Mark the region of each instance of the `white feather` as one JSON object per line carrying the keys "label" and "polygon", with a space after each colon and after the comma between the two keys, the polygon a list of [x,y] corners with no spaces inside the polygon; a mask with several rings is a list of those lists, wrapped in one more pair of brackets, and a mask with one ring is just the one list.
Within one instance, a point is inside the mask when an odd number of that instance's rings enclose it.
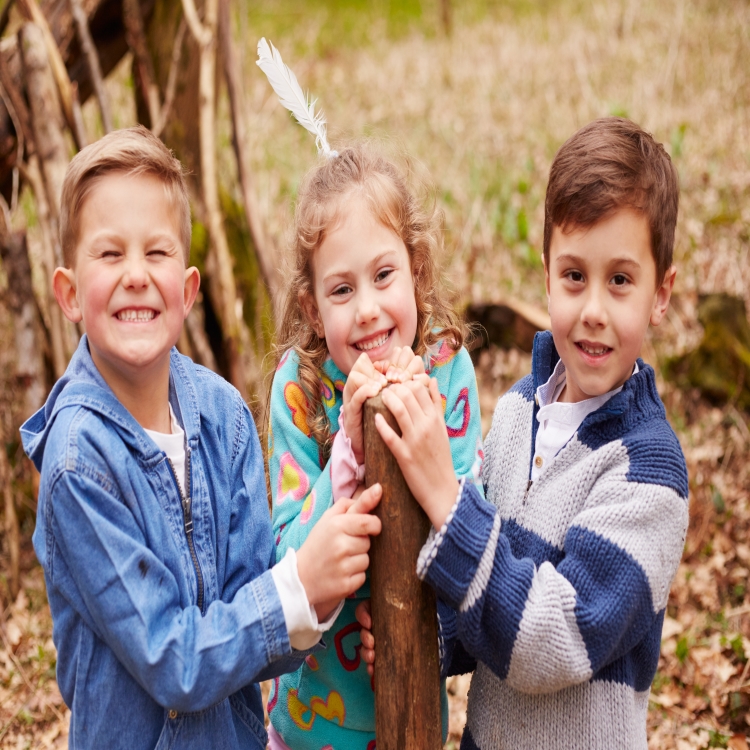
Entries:
{"label": "white feather", "polygon": [[315,114],[315,106],[316,100],[312,100],[304,94],[293,71],[285,65],[279,52],[273,45],[268,43],[264,37],[258,42],[258,53],[259,59],[255,62],[267,76],[282,105],[292,113],[299,123],[316,137],[316,145],[319,153],[330,157],[337,156],[336,152],[331,149],[326,139],[326,121],[322,112]]}

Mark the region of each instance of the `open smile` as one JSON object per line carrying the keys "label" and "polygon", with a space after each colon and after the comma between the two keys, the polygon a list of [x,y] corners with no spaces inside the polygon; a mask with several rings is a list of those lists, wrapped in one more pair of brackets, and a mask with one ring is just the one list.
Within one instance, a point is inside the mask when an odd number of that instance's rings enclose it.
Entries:
{"label": "open smile", "polygon": [[152,309],[136,308],[129,308],[119,311],[114,315],[119,321],[126,322],[144,323],[149,322],[156,318],[159,314],[158,311]]}
{"label": "open smile", "polygon": [[372,336],[354,343],[353,345],[357,350],[367,352],[377,349],[385,345],[392,335],[394,329],[390,329],[390,330],[378,333]]}
{"label": "open smile", "polygon": [[614,349],[603,344],[589,341],[575,341],[575,345],[585,362],[591,365],[596,365],[603,364]]}

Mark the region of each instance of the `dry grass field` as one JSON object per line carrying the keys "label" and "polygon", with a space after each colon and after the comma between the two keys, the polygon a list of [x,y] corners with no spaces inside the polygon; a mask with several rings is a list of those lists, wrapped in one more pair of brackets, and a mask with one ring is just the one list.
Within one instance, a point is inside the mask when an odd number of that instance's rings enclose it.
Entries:
{"label": "dry grass field", "polygon": [[[635,119],[665,144],[679,170],[682,193],[675,253],[679,272],[670,316],[645,344],[644,359],[659,367],[667,357],[693,348],[703,335],[695,314],[700,294],[723,291],[750,301],[750,3],[746,0],[632,0],[454,3],[451,34],[443,28],[437,3],[344,2],[239,1],[236,19],[244,42],[243,71],[247,90],[255,172],[263,212],[271,232],[282,248],[298,183],[316,159],[313,141],[280,107],[254,61],[257,38],[265,35],[278,47],[304,86],[316,96],[328,119],[331,145],[360,136],[377,137],[414,158],[416,173],[431,178],[435,197],[445,214],[444,273],[460,304],[511,296],[544,307],[544,287],[540,258],[546,173],[556,150],[578,127],[599,116],[618,113]],[[747,748],[750,731],[750,596],[748,589],[750,498],[750,415],[730,404],[709,405],[695,392],[681,391],[660,377],[662,395],[689,462],[692,525],[670,601],[659,669],[652,691],[649,718],[650,748],[683,750],[710,747]],[[0,748],[66,747],[67,713],[54,682],[54,651],[41,574],[27,545],[24,590],[4,611],[0,625]],[[528,355],[492,350],[483,353],[478,370],[485,428],[497,397],[529,369]],[[134,122],[127,60],[108,80],[122,126]],[[450,749],[459,747],[468,678],[452,678]],[[222,168],[228,176],[233,170],[227,127]],[[92,132],[98,126],[89,104],[84,111]]]}

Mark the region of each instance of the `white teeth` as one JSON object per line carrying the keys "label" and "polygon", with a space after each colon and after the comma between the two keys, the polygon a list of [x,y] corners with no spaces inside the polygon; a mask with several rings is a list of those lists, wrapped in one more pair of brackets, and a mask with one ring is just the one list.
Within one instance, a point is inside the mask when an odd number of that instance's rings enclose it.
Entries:
{"label": "white teeth", "polygon": [[140,310],[126,309],[128,310],[123,310],[117,313],[118,320],[128,322],[144,322],[152,320],[156,314],[154,310],[150,310],[138,309]]}
{"label": "white teeth", "polygon": [[597,348],[595,349],[588,347],[582,344],[578,344],[583,350],[583,351],[589,354],[594,356],[598,356],[603,354],[610,350],[608,347]]}
{"label": "white teeth", "polygon": [[386,332],[380,336],[376,339],[363,343],[359,343],[355,344],[356,348],[362,351],[367,351],[378,347],[382,345],[388,338],[391,332]]}

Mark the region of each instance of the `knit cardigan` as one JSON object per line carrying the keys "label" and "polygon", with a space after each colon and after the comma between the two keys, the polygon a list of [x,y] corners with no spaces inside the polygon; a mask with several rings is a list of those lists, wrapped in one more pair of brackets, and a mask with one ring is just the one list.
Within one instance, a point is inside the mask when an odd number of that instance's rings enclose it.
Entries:
{"label": "knit cardigan", "polygon": [[458,634],[464,651],[478,661],[470,690],[462,750],[513,748],[647,748],[646,721],[649,690],[658,662],[662,624],[669,591],[683,549],[688,520],[688,484],[684,457],[657,393],[653,369],[639,361],[639,372],[627,380],[621,392],[588,416],[534,484],[530,475],[537,424],[536,386],[545,383],[559,358],[549,331],[536,337],[531,373],[499,400],[486,442],[482,473],[487,501],[468,482],[441,532],[427,540],[417,570],[446,602],[458,610]]}

